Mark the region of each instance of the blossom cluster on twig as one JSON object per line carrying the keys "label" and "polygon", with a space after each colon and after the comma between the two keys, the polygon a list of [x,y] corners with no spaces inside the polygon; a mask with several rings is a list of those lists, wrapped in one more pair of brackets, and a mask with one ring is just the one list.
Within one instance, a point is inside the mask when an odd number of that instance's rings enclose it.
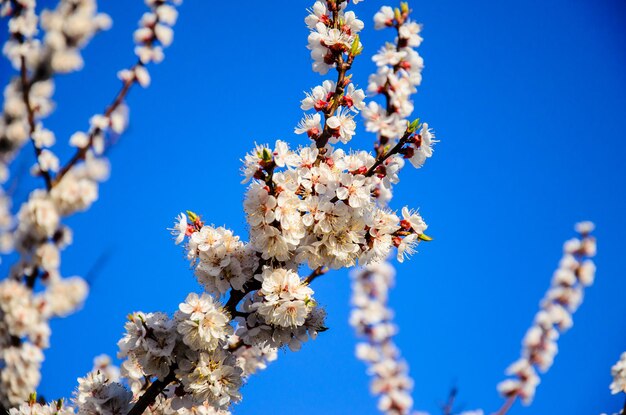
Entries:
{"label": "blossom cluster on twig", "polygon": [[[363,0],[317,0],[305,19],[313,72],[334,75],[307,91],[299,106],[305,113],[293,131],[309,141],[295,147],[280,139],[271,145],[257,145],[242,159],[242,183],[247,184],[243,206],[250,233],[246,241],[227,228],[210,224],[192,210],[178,215],[170,232],[181,247],[203,292],[188,294],[174,313],[137,311],[129,314],[118,347],[119,369],[108,356],[97,356],[92,370],[80,379],[71,401],[38,402],[35,392],[40,380],[40,367],[50,334],[49,319],[73,313],[84,301],[89,287],[81,277],[62,278],[59,271],[62,250],[72,242],[72,231],[62,223],[63,218],[88,209],[97,200],[99,185],[110,172],[104,153],[111,137],[123,133],[128,121],[125,100],[132,85],[149,86],[151,79],[146,65],[163,61],[163,49],[171,44],[179,0],[144,0],[151,10],[143,15],[134,34],[136,63],[118,73],[123,86],[103,113],[91,117],[89,129],[69,137],[76,153],[63,165],[52,151],[56,136],[44,127],[43,119],[53,111],[54,76],[83,68],[81,51],[95,34],[110,27],[110,17],[97,11],[95,0],[60,0],[56,9],[36,14],[35,0],[0,0],[2,14],[9,17],[9,37],[2,51],[20,73],[8,82],[0,124],[0,183],[8,182],[10,164],[30,141],[37,160],[30,173],[43,179],[45,187],[33,190],[14,215],[9,192],[0,191],[0,250],[19,254],[8,278],[0,282],[0,410],[7,408],[10,415],[140,415],[227,415],[243,397],[241,387],[255,374],[277,359],[279,349],[296,351],[326,329],[326,311],[316,300],[312,282],[331,269],[354,268],[351,323],[364,341],[357,346],[356,356],[367,363],[380,412],[391,415],[413,413],[412,379],[393,338],[397,331],[388,301],[396,272],[386,259],[394,253],[399,263],[415,253],[418,242],[431,240],[421,214],[405,206],[397,213],[388,206],[406,159],[418,169],[432,156],[436,137],[427,124],[411,118],[415,107],[412,98],[422,80],[423,60],[415,49],[422,43],[421,25],[411,20],[407,2],[395,9],[384,5],[374,16],[375,29],[394,28],[396,37],[372,56],[377,68],[363,91],[350,73],[363,50],[359,35],[365,25],[348,6]],[[581,303],[584,288],[593,283],[595,244],[590,221],[577,224],[580,238],[567,241],[558,271],[523,342],[522,357],[507,370],[511,377],[497,387],[508,400],[498,414],[504,414],[518,397],[529,404],[539,380],[536,370],[549,370],[557,350],[556,339],[573,324],[571,315]],[[376,134],[373,153],[346,148],[356,134],[358,113],[363,117],[365,130]],[[626,390],[626,357],[613,366],[613,394]],[[443,410],[452,415],[453,398]],[[482,409],[461,414],[482,415]]]}
{"label": "blossom cluster on twig", "polygon": [[[206,224],[199,215],[189,211],[178,216],[172,229],[177,244],[182,244],[196,276],[206,292],[189,294],[173,316],[160,312],[130,314],[120,343],[121,377],[128,388],[96,371],[79,380],[79,387],[73,402],[79,413],[136,414],[147,412],[156,414],[223,413],[242,398],[240,388],[249,376],[276,359],[278,350],[286,347],[295,351],[306,341],[325,330],[325,311],[315,300],[311,282],[329,269],[339,269],[383,261],[395,247],[400,261],[411,254],[419,240],[430,240],[424,233],[427,225],[416,211],[404,208],[401,216],[387,208],[379,196],[381,186],[391,192],[391,185],[398,182],[397,172],[383,166],[391,158],[411,157],[407,151],[390,148],[373,155],[365,151],[352,151],[334,146],[348,143],[356,132],[354,116],[365,108],[365,93],[352,82],[349,70],[362,49],[358,34],[364,25],[348,7],[348,0],[317,1],[305,21],[311,32],[308,40],[315,71],[325,75],[333,68],[337,80],[327,80],[312,89],[301,102],[301,108],[308,112],[295,131],[307,134],[310,144],[294,148],[279,139],[273,146],[257,145],[243,160],[244,183],[249,183],[243,207],[250,229],[249,242],[243,241],[229,229]],[[400,147],[418,149],[433,145],[431,132],[418,122],[404,122],[404,130],[398,140]],[[141,60],[158,58],[158,51],[142,49],[139,53]],[[314,270],[307,278],[300,275],[304,267]],[[145,31],[136,32],[136,40],[143,40]],[[143,76],[135,70],[134,78]]]}
{"label": "blossom cluster on twig", "polygon": [[591,258],[596,255],[596,240],[590,233],[595,229],[592,222],[580,222],[575,227],[580,236],[566,241],[563,247],[563,256],[553,276],[551,285],[540,304],[540,309],[536,315],[533,324],[528,330],[522,342],[521,358],[509,366],[506,373],[513,377],[498,384],[498,390],[511,403],[518,397],[526,404],[531,403],[540,380],[537,371],[545,372],[551,367],[558,350],[557,341],[561,334],[573,326],[572,315],[579,307],[582,302],[585,288],[593,284],[596,268]]}
{"label": "blossom cluster on twig", "polygon": [[[136,35],[138,63],[120,74],[124,85],[104,113],[92,116],[89,131],[73,133],[68,142],[76,150],[71,159],[62,165],[54,152],[55,134],[43,126],[43,120],[56,107],[52,100],[55,76],[80,70],[84,66],[81,51],[95,34],[110,27],[111,21],[108,15],[98,12],[95,0],[60,0],[56,8],[37,14],[35,0],[1,0],[0,4],[2,15],[7,16],[10,35],[2,51],[19,73],[10,80],[4,91],[3,111],[0,115],[0,182],[7,182],[11,164],[25,145],[31,142],[37,160],[30,173],[43,178],[46,186],[32,190],[14,215],[10,195],[5,188],[0,190],[0,247],[3,253],[17,253],[17,262],[12,266],[8,277],[0,282],[0,407],[10,407],[25,401],[39,384],[43,349],[49,347],[50,328],[48,323],[51,318],[70,314],[84,302],[88,289],[86,281],[79,277],[63,278],[60,273],[61,253],[72,241],[72,230],[63,223],[63,218],[88,209],[98,198],[99,183],[108,178],[109,166],[104,154],[107,137],[121,134],[127,125],[127,111],[124,101],[129,90],[135,82],[147,86],[149,79],[145,64],[162,60],[161,46],[170,45],[172,38],[171,27],[176,19],[176,10],[165,1],[151,0],[147,2],[152,10],[141,19],[140,36]],[[42,289],[34,291],[39,280]],[[159,56],[149,59],[145,57],[150,54]]]}

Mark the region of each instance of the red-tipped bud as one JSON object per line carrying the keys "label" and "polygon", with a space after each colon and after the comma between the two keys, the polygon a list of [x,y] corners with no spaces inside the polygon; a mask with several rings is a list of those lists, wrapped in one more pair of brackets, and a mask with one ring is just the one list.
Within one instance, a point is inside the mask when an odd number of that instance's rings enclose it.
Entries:
{"label": "red-tipped bud", "polygon": [[413,147],[407,147],[403,149],[400,152],[406,160],[414,156],[414,151],[415,151]]}

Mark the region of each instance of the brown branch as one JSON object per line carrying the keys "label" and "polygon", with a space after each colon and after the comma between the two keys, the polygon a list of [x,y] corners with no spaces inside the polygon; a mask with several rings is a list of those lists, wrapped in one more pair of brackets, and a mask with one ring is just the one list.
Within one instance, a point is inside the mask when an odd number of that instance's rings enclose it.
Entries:
{"label": "brown branch", "polygon": [[412,134],[411,132],[407,131],[394,147],[388,152],[382,156],[377,158],[375,162],[368,170],[365,174],[366,178],[372,176],[375,172],[376,168],[380,166],[383,163],[391,156],[398,153],[402,148],[408,141]]}
{"label": "brown branch", "polygon": [[157,380],[151,384],[149,388],[145,391],[139,399],[130,410],[127,415],[141,415],[149,406],[153,404],[157,397],[168,385],[176,380],[175,371],[177,367],[174,363],[170,368],[170,371],[166,377],[162,380]]}
{"label": "brown branch", "polygon": [[232,290],[229,298],[226,304],[225,303],[224,309],[230,313],[232,315],[233,315],[237,312],[236,308],[240,301],[245,297],[246,293],[242,291]]}
{"label": "brown branch", "polygon": [[[43,150],[37,146],[33,137],[36,128],[34,112],[30,100],[30,87],[31,85],[28,79],[28,76],[25,57],[21,56],[20,72],[22,88],[22,97],[27,110],[27,116],[29,127],[29,136],[34,148],[36,157],[37,164],[39,165],[39,157]],[[39,168],[41,176],[44,178],[47,190],[52,189],[52,180],[49,172],[41,169],[41,167]],[[20,43],[24,42],[22,37]]]}
{"label": "brown branch", "polygon": [[515,402],[517,398],[518,394],[514,394],[507,399],[499,410],[492,415],[504,415],[508,412]]}
{"label": "brown branch", "polygon": [[2,403],[0,403],[0,415],[9,415],[9,412],[7,408],[6,409]]}
{"label": "brown branch", "polygon": [[313,281],[319,277],[325,274],[329,271],[329,267],[321,266],[317,268],[304,280],[304,283],[308,285]]}
{"label": "brown branch", "polygon": [[[90,132],[88,145],[85,147],[77,149],[76,153],[73,156],[61,169],[52,183],[52,187],[58,184],[67,173],[79,162],[85,159],[88,151],[93,145],[96,135],[101,132],[101,128],[97,127]],[[134,77],[133,77],[123,83],[123,85],[111,104],[106,109],[104,115],[108,119],[114,111],[119,107],[129,93],[131,87],[136,81]],[[136,65],[130,70],[133,70]]]}

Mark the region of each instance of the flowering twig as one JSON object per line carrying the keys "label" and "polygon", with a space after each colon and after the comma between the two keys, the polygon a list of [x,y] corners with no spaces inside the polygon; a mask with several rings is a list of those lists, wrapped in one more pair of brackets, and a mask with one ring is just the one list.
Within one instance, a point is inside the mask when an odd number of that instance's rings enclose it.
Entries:
{"label": "flowering twig", "polygon": [[596,240],[591,234],[595,226],[590,222],[580,222],[575,227],[580,237],[566,241],[563,248],[563,256],[554,275],[549,289],[540,304],[541,308],[535,317],[533,324],[526,333],[520,358],[507,368],[507,374],[514,377],[502,381],[498,386],[501,395],[508,399],[497,413],[499,415],[506,413],[519,397],[526,404],[531,403],[540,380],[537,371],[545,372],[551,367],[558,349],[556,342],[560,335],[573,325],[572,315],[578,308],[582,301],[584,289],[593,283],[595,274],[595,265],[591,259],[596,253]]}
{"label": "flowering twig", "polygon": [[376,169],[386,161],[390,157],[400,152],[404,146],[404,145],[408,143],[414,131],[407,130],[405,133],[395,146],[386,153],[381,153],[377,158],[374,164],[369,168],[365,174],[366,177],[372,176],[376,171]]}
{"label": "flowering twig", "polygon": [[[95,137],[103,132],[99,126],[97,126],[91,130],[88,139],[88,144],[78,148],[72,157],[59,171],[51,185],[52,188],[59,183],[62,179],[76,164],[85,159],[89,149],[93,146]],[[136,82],[136,78],[131,78],[123,81],[123,84],[121,88],[110,105],[106,109],[104,113],[104,118],[109,118],[114,112],[124,101],[130,90],[132,85]]]}

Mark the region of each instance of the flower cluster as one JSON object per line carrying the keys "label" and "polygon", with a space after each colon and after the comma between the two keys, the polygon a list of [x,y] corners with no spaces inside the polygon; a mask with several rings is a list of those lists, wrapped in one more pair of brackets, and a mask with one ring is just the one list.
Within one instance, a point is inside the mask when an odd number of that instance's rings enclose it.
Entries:
{"label": "flower cluster", "polygon": [[[73,400],[78,410],[78,414],[91,415],[98,415],[102,414],[115,415],[120,415],[127,414],[130,406],[131,393],[119,383],[112,381],[107,378],[105,374],[98,371],[92,371],[82,378],[78,378],[78,386]],[[73,411],[68,413],[75,413]]]}
{"label": "flower cluster", "polygon": [[[400,140],[404,134],[408,117],[412,114],[414,106],[410,98],[416,91],[422,79],[423,60],[415,49],[423,42],[420,36],[421,25],[409,19],[410,10],[407,3],[402,3],[400,8],[395,10],[385,5],[374,17],[375,27],[381,29],[390,27],[396,29],[397,37],[393,43],[387,43],[373,58],[378,68],[377,72],[369,77],[368,94],[385,96],[385,106],[372,100],[364,112],[366,130],[378,134],[376,149],[379,154],[389,150],[396,140]],[[432,157],[432,146],[436,141],[426,125],[418,140],[407,141],[397,153],[410,160],[416,168],[420,168],[428,157]]]}
{"label": "flower cluster", "polygon": [[[194,216],[194,222],[198,227],[198,231],[192,231],[187,245],[187,256],[192,262],[195,267],[195,275],[206,291],[219,297],[232,289],[242,290],[243,286],[252,276],[254,271],[258,265],[258,261],[254,251],[249,244],[245,244],[229,230],[222,227],[217,228],[210,226],[205,226]],[[186,215],[180,214],[174,232],[179,232],[179,236],[184,236],[188,229],[195,225],[188,225]]]}
{"label": "flower cluster", "polygon": [[3,53],[11,62],[15,68],[19,69],[21,65],[31,64],[37,60],[40,54],[41,46],[40,40],[34,39],[38,32],[38,17],[35,12],[36,0],[17,0],[15,1],[3,0],[1,4],[2,7],[1,12],[2,16],[9,16],[9,20],[8,24],[10,36],[3,48]]}
{"label": "flower cluster", "polygon": [[4,93],[5,98],[3,112],[0,122],[0,164],[2,182],[6,181],[8,174],[8,164],[30,136],[37,149],[39,167],[46,170],[55,170],[59,162],[49,150],[41,150],[54,145],[54,134],[39,124],[33,125],[29,117],[40,119],[50,114],[54,105],[51,99],[54,88],[53,75],[82,69],[83,63],[80,51],[98,31],[109,29],[111,19],[105,14],[97,12],[95,0],[61,0],[55,10],[44,10],[41,15],[41,26],[45,33],[43,43],[34,37],[38,32],[34,0],[4,1],[3,14],[10,16],[9,26],[12,37],[4,44],[3,52],[13,63],[14,67],[20,71],[20,76],[13,79],[6,87]]}
{"label": "flower cluster", "polygon": [[49,347],[50,326],[49,321],[52,317],[64,316],[72,312],[81,305],[87,293],[87,285],[80,277],[62,279],[52,273],[45,281],[45,290],[36,294],[27,286],[13,279],[6,279],[0,283],[0,361],[3,367],[0,373],[0,403],[7,406],[14,403],[23,402],[38,385],[40,380],[40,367],[43,360],[43,349]]}
{"label": "flower cluster", "polygon": [[239,391],[242,381],[243,370],[234,353],[229,349],[230,341],[234,331],[231,325],[231,316],[213,297],[207,294],[198,295],[192,292],[180,306],[173,319],[162,313],[135,313],[130,315],[125,327],[126,333],[118,344],[120,349],[119,357],[126,358],[122,367],[122,373],[130,385],[132,391],[136,394],[143,390],[143,386],[156,378],[162,381],[166,379],[175,380],[180,391],[186,393],[186,399],[174,405],[187,408],[209,405],[217,410],[228,407],[232,403],[241,400]]}
{"label": "flower cluster", "polygon": [[[32,174],[44,178],[46,188],[33,190],[13,215],[10,195],[0,188],[0,250],[4,253],[17,252],[18,260],[11,268],[9,278],[1,282],[2,303],[0,307],[0,405],[8,407],[24,402],[37,387],[40,379],[39,369],[43,358],[42,350],[47,348],[50,331],[48,322],[53,317],[65,316],[76,310],[84,300],[88,291],[86,282],[78,277],[62,278],[60,273],[61,253],[72,241],[72,230],[62,223],[64,218],[88,209],[98,198],[99,185],[109,174],[108,161],[103,157],[107,136],[122,134],[127,124],[127,111],[124,100],[131,86],[136,82],[145,86],[147,73],[142,63],[133,66],[144,68],[141,74],[124,80],[121,90],[104,112],[91,118],[89,131],[73,133],[69,141],[76,154],[63,165],[51,149],[56,142],[54,133],[43,126],[42,119],[51,113],[53,107],[54,75],[80,70],[83,66],[81,50],[97,32],[110,27],[110,17],[98,12],[95,0],[60,0],[55,10],[42,10],[41,19],[35,14],[35,0],[2,0],[1,5],[2,16],[8,16],[10,36],[2,51],[19,71],[19,76],[13,77],[5,88],[3,112],[0,116],[0,182],[7,182],[10,164],[26,142],[32,142],[37,162],[31,170]],[[176,11],[164,1],[148,2],[153,11],[170,29],[176,18]],[[171,44],[171,35],[168,39],[141,40],[141,47]],[[141,23],[159,32],[164,31],[147,22],[148,14]],[[44,35],[37,39],[39,21]],[[41,282],[41,290],[34,292],[37,281]]]}
{"label": "flower cluster", "polygon": [[98,31],[110,29],[111,19],[107,14],[97,12],[97,5],[95,0],[61,0],[55,10],[43,11],[41,15],[41,24],[46,33],[44,39],[46,51],[40,58],[46,60],[52,70],[59,73],[65,73],[82,69],[84,63],[80,51]]}
{"label": "flower cluster", "polygon": [[345,11],[348,1],[316,1],[305,21],[311,32],[308,38],[308,48],[311,52],[311,57],[313,61],[313,70],[324,76],[332,67],[341,65],[355,55],[354,51],[361,49],[358,34],[364,27],[363,22],[356,18],[355,12]]}
{"label": "flower cluster", "polygon": [[380,395],[378,407],[382,413],[392,415],[409,414],[413,406],[411,391],[413,387],[413,380],[409,377],[407,363],[400,357],[400,352],[392,340],[397,331],[397,327],[392,322],[393,312],[388,306],[388,293],[394,282],[395,270],[389,263],[382,262],[369,265],[362,269],[355,270],[352,274],[353,281],[352,292],[352,304],[354,308],[350,317],[350,323],[359,335],[365,337],[368,341],[357,344],[356,353],[357,357],[367,363],[369,367],[368,373],[373,377],[371,385],[371,392],[376,395]]}
{"label": "flower cluster", "polygon": [[507,373],[513,377],[502,382],[498,385],[498,389],[503,396],[511,398],[520,397],[527,405],[531,402],[534,396],[536,388],[540,381],[536,368],[545,373],[550,367],[558,350],[557,343],[559,336],[573,325],[572,315],[578,308],[582,302],[584,289],[593,284],[595,272],[595,265],[591,259],[596,253],[596,240],[591,234],[595,226],[590,222],[581,222],[576,225],[576,231],[580,234],[580,238],[575,238],[567,241],[563,248],[563,256],[553,277],[551,285],[540,305],[540,310],[536,315],[533,324],[527,332],[523,340],[523,347],[520,359],[515,362],[507,369]]}
{"label": "flower cluster", "polygon": [[65,405],[63,401],[61,400],[48,404],[44,404],[36,403],[34,394],[33,397],[27,402],[21,404],[15,408],[11,408],[9,411],[9,415],[72,415],[76,413],[73,408]]}
{"label": "flower cluster", "polygon": [[621,354],[620,359],[611,369],[611,374],[613,377],[613,381],[610,386],[611,392],[613,394],[617,394],[621,392],[626,392],[626,352]]}
{"label": "flower cluster", "polygon": [[322,150],[320,156],[324,155],[325,145],[329,142],[333,144],[340,142],[346,144],[355,134],[356,124],[353,117],[365,107],[363,90],[356,88],[347,73],[351,68],[355,58],[363,51],[358,34],[364,27],[363,22],[357,18],[353,11],[345,11],[348,1],[330,1],[316,1],[305,21],[311,32],[308,39],[308,44],[313,62],[313,70],[325,76],[332,67],[336,69],[338,76],[336,81],[327,80],[307,93],[301,104],[303,110],[315,110],[313,114],[306,114],[295,129],[296,134],[306,134]]}
{"label": "flower cluster", "polygon": [[[419,214],[404,208],[402,220],[393,212],[377,205],[374,191],[386,176],[372,174],[377,161],[371,154],[363,151],[346,153],[343,149],[335,149],[328,145],[324,148],[327,155],[320,157],[321,151],[313,145],[291,151],[284,142],[278,141],[273,149],[266,146],[259,146],[245,158],[244,175],[256,178],[248,189],[244,206],[250,228],[251,244],[263,260],[307,264],[311,270],[325,265],[335,269],[382,260],[388,255],[392,247],[397,247],[401,258],[406,254],[412,253],[415,245],[424,234],[426,226]],[[285,170],[278,170],[282,164]]]}
{"label": "flower cluster", "polygon": [[[333,146],[348,142],[355,133],[354,115],[365,108],[365,93],[349,81],[346,73],[361,49],[357,34],[364,26],[351,11],[345,11],[348,1],[317,1],[306,21],[312,32],[309,41],[317,71],[325,72],[331,67],[337,68],[338,80],[324,82],[306,95],[300,106],[315,113],[305,116],[296,132],[305,133],[312,139],[311,144],[293,149],[279,139],[274,146],[258,145],[243,160],[243,183],[249,183],[243,207],[250,230],[249,242],[243,241],[229,229],[206,224],[197,214],[189,211],[178,216],[171,231],[177,244],[182,244],[196,276],[206,293],[189,295],[173,317],[161,312],[131,314],[125,327],[126,331],[119,343],[119,357],[124,358],[120,373],[128,383],[135,407],[155,413],[220,413],[241,399],[240,389],[246,379],[276,359],[278,349],[287,348],[296,351],[308,340],[325,330],[325,311],[315,301],[311,281],[329,270],[382,261],[396,247],[399,261],[413,253],[418,241],[430,239],[425,235],[426,225],[418,213],[405,207],[400,215],[379,204],[377,189],[397,182],[397,172],[386,161],[392,154],[347,151]],[[158,10],[136,34],[136,39],[167,43],[167,30],[157,29],[162,21]],[[427,126],[414,122],[405,126],[405,141],[413,143],[430,133]],[[139,54],[140,58],[159,55],[152,43],[147,43]],[[162,392],[148,404],[141,401],[146,388]],[[133,75],[121,74],[123,80],[141,78],[138,64]],[[400,388],[395,400],[406,402],[410,397]],[[300,270],[305,267],[314,271],[307,277],[301,277]],[[86,404],[76,400],[79,411]]]}

